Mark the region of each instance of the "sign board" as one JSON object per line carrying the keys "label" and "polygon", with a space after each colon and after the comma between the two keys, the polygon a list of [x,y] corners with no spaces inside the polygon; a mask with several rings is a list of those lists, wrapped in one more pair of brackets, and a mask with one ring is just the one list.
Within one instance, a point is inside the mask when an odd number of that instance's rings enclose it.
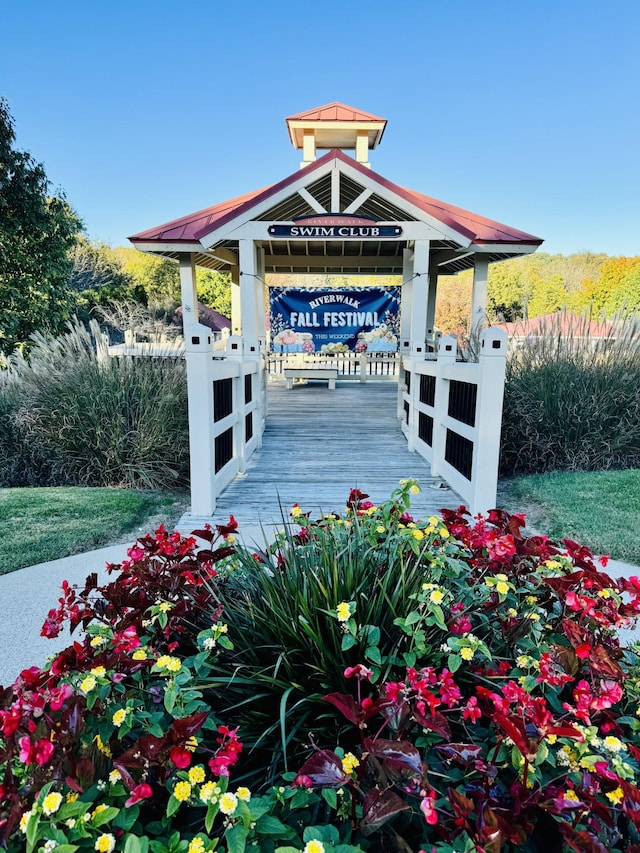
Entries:
{"label": "sign board", "polygon": [[369,352],[396,352],[398,347],[400,287],[383,288],[319,289],[270,288],[270,313],[271,349],[275,352],[328,354],[344,351]]}
{"label": "sign board", "polygon": [[402,228],[396,225],[379,225],[376,220],[367,217],[332,214],[320,214],[312,216],[301,217],[294,220],[294,224],[274,224],[269,226],[268,231],[269,235],[275,237],[317,239],[371,239],[396,238],[402,236]]}

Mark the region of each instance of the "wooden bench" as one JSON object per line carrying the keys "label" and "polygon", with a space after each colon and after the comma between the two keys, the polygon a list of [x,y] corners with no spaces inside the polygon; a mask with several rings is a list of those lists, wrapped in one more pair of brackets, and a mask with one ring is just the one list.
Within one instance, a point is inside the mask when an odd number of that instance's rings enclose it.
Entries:
{"label": "wooden bench", "polygon": [[335,390],[335,385],[338,373],[337,369],[317,368],[285,368],[284,372],[287,389],[292,390],[295,379],[307,380],[311,379],[316,380],[327,380],[329,390]]}

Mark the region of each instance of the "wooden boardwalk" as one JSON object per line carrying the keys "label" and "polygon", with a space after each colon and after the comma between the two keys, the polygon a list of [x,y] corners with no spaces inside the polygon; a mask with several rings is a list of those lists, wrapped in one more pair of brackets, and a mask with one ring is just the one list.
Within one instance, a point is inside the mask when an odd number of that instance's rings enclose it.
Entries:
{"label": "wooden boardwalk", "polygon": [[455,508],[464,502],[454,491],[429,488],[434,481],[428,464],[416,453],[409,452],[397,418],[397,384],[393,382],[338,382],[335,391],[329,391],[325,382],[296,385],[292,390],[286,390],[284,382],[270,381],[268,392],[268,414],[262,447],[250,459],[245,473],[236,477],[218,499],[215,516],[222,524],[232,512],[243,527],[282,525],[282,510],[287,516],[294,501],[315,517],[322,513],[343,510],[350,488],[356,487],[369,494],[372,501],[378,503],[386,499],[403,478],[416,477],[423,490],[411,500],[414,517],[426,517],[445,507]]}

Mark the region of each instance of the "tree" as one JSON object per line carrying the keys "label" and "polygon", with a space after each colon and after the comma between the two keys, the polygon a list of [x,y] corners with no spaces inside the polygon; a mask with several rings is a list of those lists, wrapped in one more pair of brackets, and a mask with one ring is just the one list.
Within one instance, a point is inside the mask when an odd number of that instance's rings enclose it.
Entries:
{"label": "tree", "polygon": [[73,305],[67,286],[71,265],[69,253],[82,224],[67,202],[62,192],[52,195],[49,191],[49,183],[43,166],[35,161],[29,153],[15,149],[14,123],[6,99],[0,99],[0,351],[8,355],[37,330],[61,331]]}
{"label": "tree", "polygon": [[205,305],[213,309],[227,318],[231,318],[231,274],[198,268],[196,272],[197,290],[199,300]]}
{"label": "tree", "polygon": [[179,271],[178,264],[170,260],[153,256],[128,247],[119,247],[114,251],[122,263],[125,271],[131,278],[136,285],[144,290],[148,304],[154,307],[161,307],[165,309],[175,308],[181,301]]}

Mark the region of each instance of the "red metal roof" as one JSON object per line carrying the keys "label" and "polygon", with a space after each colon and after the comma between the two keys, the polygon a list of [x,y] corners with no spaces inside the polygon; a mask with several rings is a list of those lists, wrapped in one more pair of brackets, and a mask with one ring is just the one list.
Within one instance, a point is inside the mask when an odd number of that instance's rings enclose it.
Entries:
{"label": "red metal roof", "polygon": [[290,116],[286,120],[287,124],[290,121],[308,121],[312,122],[331,121],[384,122],[386,125],[386,119],[381,118],[370,113],[362,111],[339,102],[333,102],[325,105]]}
{"label": "red metal roof", "polygon": [[310,177],[332,159],[342,162],[357,170],[368,180],[378,184],[459,233],[476,244],[513,244],[540,245],[544,240],[514,228],[403,187],[392,182],[338,150],[332,150],[302,170],[298,170],[274,185],[232,199],[134,235],[129,238],[130,242],[159,243],[194,243],[231,220],[248,212],[256,205],[268,199],[295,182],[303,175]]}

